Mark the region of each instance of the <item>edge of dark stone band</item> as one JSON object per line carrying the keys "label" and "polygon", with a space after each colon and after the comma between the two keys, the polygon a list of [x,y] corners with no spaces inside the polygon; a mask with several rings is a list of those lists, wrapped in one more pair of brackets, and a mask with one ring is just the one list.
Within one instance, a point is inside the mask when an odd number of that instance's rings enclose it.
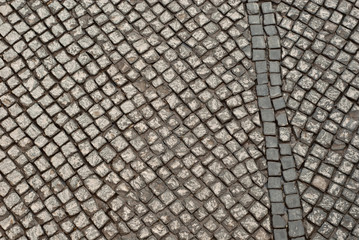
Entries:
{"label": "edge of dark stone band", "polygon": [[281,67],[281,43],[277,28],[275,12],[271,2],[264,2],[256,0],[249,0],[246,4],[245,8],[248,15],[248,19],[252,40],[252,61],[254,62],[256,71],[256,89],[262,125],[266,143],[265,147],[268,172],[268,181],[267,185],[269,193],[271,208],[271,220],[273,232],[273,238],[276,240],[297,239],[295,240],[305,239],[303,221],[302,208],[297,186],[297,180],[298,176],[292,152],[292,148],[290,144],[291,134],[286,111],[286,107],[281,88],[282,84]]}

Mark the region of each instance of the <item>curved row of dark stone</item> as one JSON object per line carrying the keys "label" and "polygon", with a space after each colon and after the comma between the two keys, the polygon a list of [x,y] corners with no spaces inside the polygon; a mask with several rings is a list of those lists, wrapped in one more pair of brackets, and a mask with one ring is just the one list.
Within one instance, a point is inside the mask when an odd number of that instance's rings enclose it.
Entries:
{"label": "curved row of dark stone", "polygon": [[280,69],[281,53],[281,46],[276,24],[276,20],[274,11],[271,2],[259,2],[255,0],[246,4],[252,38],[252,59],[255,64],[257,79],[256,88],[260,113],[266,144],[266,157],[268,169],[268,187],[271,205],[271,212],[273,232],[274,239],[282,240],[291,239],[305,239],[304,235],[303,218],[300,198],[297,187],[297,173],[290,143],[291,133],[285,110],[286,105],[281,90],[282,81]]}

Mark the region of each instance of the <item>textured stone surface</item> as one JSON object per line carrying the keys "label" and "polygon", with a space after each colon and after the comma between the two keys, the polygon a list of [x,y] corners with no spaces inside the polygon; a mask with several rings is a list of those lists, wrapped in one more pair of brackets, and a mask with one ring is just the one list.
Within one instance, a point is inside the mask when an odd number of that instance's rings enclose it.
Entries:
{"label": "textured stone surface", "polygon": [[[258,239],[272,239],[269,195],[267,189],[267,165],[265,159],[265,143],[257,100],[256,81],[247,11],[242,1],[71,1],[26,1],[1,1],[0,16],[0,150],[0,239],[241,239],[246,236]],[[264,52],[258,52],[257,57],[264,60]],[[259,34],[263,34],[263,27],[256,28]],[[263,48],[263,37],[257,42]],[[268,131],[273,132],[276,128],[270,127]]]}
{"label": "textured stone surface", "polygon": [[[355,239],[359,237],[356,230],[358,221],[349,209],[356,208],[358,201],[358,181],[356,177],[358,157],[356,139],[358,125],[356,113],[358,108],[357,101],[358,55],[358,42],[357,42],[359,2],[355,1],[281,1],[276,7],[282,52],[281,70],[283,74],[283,84],[282,89],[287,108],[288,120],[294,131],[291,140],[296,167],[298,174],[298,186],[303,214],[305,235],[309,239]],[[300,232],[299,228],[292,224],[292,230],[288,231],[293,235]]]}
{"label": "textured stone surface", "polygon": [[124,1],[120,0],[85,1],[61,0],[0,1],[0,239],[284,239],[359,239],[359,137],[358,133],[359,121],[359,0],[276,1],[238,0],[185,1],[153,0]]}

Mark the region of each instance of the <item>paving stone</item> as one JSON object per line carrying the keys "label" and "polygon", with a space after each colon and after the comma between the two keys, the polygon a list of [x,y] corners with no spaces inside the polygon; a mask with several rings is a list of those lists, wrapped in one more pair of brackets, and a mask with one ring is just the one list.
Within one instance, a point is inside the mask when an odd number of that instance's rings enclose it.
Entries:
{"label": "paving stone", "polygon": [[281,239],[285,240],[289,238],[287,238],[287,233],[285,229],[275,229],[274,232],[274,238],[277,239]]}
{"label": "paving stone", "polygon": [[273,10],[271,2],[266,2],[261,5],[261,7],[264,14],[273,12]]}
{"label": "paving stone", "polygon": [[286,224],[285,220],[280,216],[278,215],[274,215],[272,219],[273,224],[274,228],[285,228]]}
{"label": "paving stone", "polygon": [[264,25],[256,24],[251,24],[250,27],[250,29],[252,36],[260,36],[264,35],[263,26]]}
{"label": "paving stone", "polygon": [[292,237],[299,237],[304,235],[304,229],[302,221],[289,221],[289,236]]}
{"label": "paving stone", "polygon": [[276,22],[275,17],[273,13],[268,13],[270,14],[264,14],[264,17],[263,21],[265,25],[274,25]]}
{"label": "paving stone", "polygon": [[247,3],[246,6],[247,10],[250,15],[257,14],[259,13],[259,7],[257,3],[251,2],[252,3]]}
{"label": "paving stone", "polygon": [[220,0],[187,2],[127,1],[77,1],[4,1],[0,7],[0,76],[0,172],[0,194],[3,199],[0,238],[9,239],[118,239],[188,239],[192,238],[205,239],[356,239],[359,235],[357,220],[358,156],[358,90],[358,4],[354,1],[227,1]]}
{"label": "paving stone", "polygon": [[259,96],[268,96],[269,93],[267,85],[257,85],[256,87],[258,97]]}
{"label": "paving stone", "polygon": [[[258,84],[263,84],[268,83],[268,78],[267,74],[263,73],[262,74],[258,74],[257,76],[257,80]],[[264,51],[262,50],[256,50],[259,51]]]}
{"label": "paving stone", "polygon": [[270,25],[268,26],[264,26],[265,31],[267,35],[272,36],[277,34],[278,32],[275,26]]}
{"label": "paving stone", "polygon": [[272,108],[272,104],[269,97],[258,97],[258,106],[261,108],[266,109],[270,109]]}
{"label": "paving stone", "polygon": [[[273,86],[281,85],[282,83],[281,84],[281,79],[280,74],[276,74],[272,73],[274,74],[270,74],[270,79],[272,87]],[[275,60],[277,59],[272,59]]]}
{"label": "paving stone", "polygon": [[260,19],[260,15],[249,15],[248,17],[248,21],[250,25],[255,24],[259,24],[261,22]]}
{"label": "paving stone", "polygon": [[270,189],[281,188],[281,178],[279,177],[269,177],[268,180],[268,188]]}
{"label": "paving stone", "polygon": [[294,168],[293,168],[283,171],[283,176],[284,178],[287,182],[296,180],[297,178],[297,174]]}
{"label": "paving stone", "polygon": [[281,58],[281,51],[277,49],[273,49],[275,50],[269,50],[269,59],[272,60],[280,60]]}
{"label": "paving stone", "polygon": [[287,195],[285,198],[286,206],[287,204],[288,208],[299,208],[300,206],[300,198],[298,194],[294,194],[290,195]]}
{"label": "paving stone", "polygon": [[297,188],[294,182],[287,182],[289,183],[285,183],[284,186],[284,190],[285,194],[290,195],[288,194],[293,194],[297,193]]}
{"label": "paving stone", "polygon": [[292,150],[290,144],[282,143],[284,144],[280,144],[280,154],[283,155],[292,155]]}
{"label": "paving stone", "polygon": [[278,161],[279,159],[280,158],[278,149],[274,148],[268,148],[266,154],[266,156],[267,160],[271,160]]}
{"label": "paving stone", "polygon": [[269,176],[281,176],[281,171],[280,167],[281,167],[280,163],[272,162],[268,162],[268,172]]}
{"label": "paving stone", "polygon": [[289,221],[302,220],[303,218],[302,209],[300,208],[297,208],[293,209],[288,209],[288,219]]}
{"label": "paving stone", "polygon": [[263,109],[259,112],[261,112],[261,117],[262,121],[269,122],[274,122],[275,118],[274,117],[274,113],[273,109]]}
{"label": "paving stone", "polygon": [[253,48],[256,49],[264,49],[265,47],[265,42],[264,37],[260,36],[255,36],[252,38]]}
{"label": "paving stone", "polygon": [[[292,151],[300,153],[302,156],[295,158],[298,170],[302,173],[300,183],[306,182],[310,187],[303,188],[301,198],[310,204],[308,206],[302,205],[306,212],[311,208],[315,208],[315,214],[304,215],[305,219],[314,224],[319,224],[330,216],[331,222],[335,222],[330,231],[319,231],[322,239],[328,239],[334,236],[337,237],[338,231],[345,239],[348,229],[342,231],[337,228],[339,216],[327,215],[321,212],[317,206],[330,212],[336,201],[341,212],[348,207],[347,203],[340,198],[339,190],[348,193],[347,197],[353,199],[354,195],[349,194],[346,187],[341,188],[337,184],[343,184],[344,179],[352,177],[352,169],[340,156],[349,151],[350,145],[346,143],[349,139],[345,137],[336,140],[334,136],[337,132],[345,132],[350,129],[351,122],[346,115],[353,106],[350,99],[355,99],[355,91],[349,86],[339,87],[337,93],[332,95],[332,86],[341,77],[326,72],[329,68],[330,59],[335,61],[347,54],[338,53],[338,49],[342,49],[347,42],[348,50],[352,54],[349,48],[353,47],[349,35],[342,29],[344,24],[338,19],[343,19],[348,6],[347,1],[340,6],[340,1],[330,1],[308,6],[309,14],[304,14],[304,6],[295,1],[284,7],[283,3],[279,9],[284,10],[284,18],[280,24],[283,29],[279,29],[279,33],[284,29],[300,35],[288,37],[281,35],[280,39],[283,51],[291,52],[289,57],[282,61],[282,72],[292,72],[288,75],[294,79],[287,81],[291,86],[282,91],[292,97],[285,99],[288,107],[294,110],[286,113],[294,117],[291,124],[298,124],[298,129],[294,129],[294,134],[300,134],[303,125],[308,131],[301,139],[302,144],[295,144],[299,146]],[[331,39],[325,39],[321,36],[316,36],[304,31],[305,27],[315,24],[316,31],[335,29],[340,29],[340,37],[335,36]],[[314,53],[322,55],[315,62],[320,64],[320,75],[326,77],[330,75],[331,80],[327,79],[326,82],[313,82],[319,80],[318,69],[311,66],[314,61],[314,54],[303,54],[302,50],[309,48],[313,49]],[[319,129],[320,122],[325,122],[327,118],[332,119],[345,119],[349,125],[344,124],[338,127]],[[321,96],[328,96],[339,103],[340,113],[329,104],[327,108],[323,108]],[[311,39],[301,46],[301,50],[297,49],[298,45],[289,44],[290,41],[295,41],[305,35]],[[309,238],[320,237],[309,224],[306,230]],[[330,149],[329,158],[330,166],[326,164],[318,164],[327,154],[324,148]],[[305,149],[313,144],[313,140],[323,146],[318,148],[310,153]],[[296,91],[297,85],[305,89],[299,98]],[[347,71],[349,62],[347,61],[342,67],[342,71]],[[335,172],[334,168],[338,168],[343,165],[342,173]],[[349,92],[348,98],[338,96],[345,92]],[[323,24],[329,17],[334,24]],[[302,23],[297,22],[293,16],[300,16]],[[334,9],[336,10],[332,17],[327,14]],[[324,193],[329,190],[333,196],[329,197]],[[313,117],[317,122],[310,120],[306,124],[306,120]],[[319,159],[316,160],[310,157],[311,153]],[[295,68],[300,69],[301,73],[291,70]],[[330,69],[339,72],[337,66]],[[311,103],[302,100],[304,96]],[[298,81],[301,76],[310,76],[309,78],[305,77]],[[301,114],[296,114],[295,111],[301,111]],[[302,119],[302,125],[298,119]],[[323,201],[317,201],[323,197]]]}
{"label": "paving stone", "polygon": [[272,101],[273,103],[274,109],[277,110],[283,109],[285,106],[284,100],[281,96],[280,98],[277,98]]}
{"label": "paving stone", "polygon": [[261,61],[265,60],[265,51],[263,50],[255,50],[257,49],[253,50],[253,61]]}
{"label": "paving stone", "polygon": [[263,126],[264,130],[263,129],[264,135],[275,135],[276,133],[276,127],[274,123],[270,122],[265,122]]}
{"label": "paving stone", "polygon": [[[3,176],[0,180],[0,194],[3,198],[4,206],[13,218],[10,226],[1,221],[1,238],[21,239],[18,234],[33,239],[47,238],[72,239],[178,239],[229,239],[243,230],[243,234],[251,233],[255,239],[272,239],[269,221],[270,206],[266,190],[267,168],[264,160],[257,161],[264,155],[263,125],[260,119],[257,96],[269,92],[268,88],[256,88],[255,67],[265,66],[262,73],[268,71],[264,38],[258,39],[258,50],[252,52],[252,35],[264,36],[258,4],[220,1],[191,3],[158,3],[143,1],[132,3],[120,1],[88,2],[64,1],[36,2],[17,1],[2,4],[0,26],[2,39],[0,63],[0,102],[0,164]],[[273,136],[265,140],[269,146],[278,147],[277,139]],[[267,118],[274,122],[274,111],[266,113]],[[262,104],[272,110],[269,97]],[[263,75],[262,84],[268,84],[268,78]],[[24,220],[23,216],[29,211],[33,212]],[[37,191],[29,194],[29,187]]]}
{"label": "paving stone", "polygon": [[295,167],[295,162],[293,157],[291,156],[284,156],[280,158],[283,170],[285,170],[290,169]]}
{"label": "paving stone", "polygon": [[270,198],[272,202],[283,202],[283,200],[282,191],[280,190],[269,190],[269,192]]}
{"label": "paving stone", "polygon": [[283,215],[285,212],[285,208],[284,203],[271,203],[271,211],[273,215]]}

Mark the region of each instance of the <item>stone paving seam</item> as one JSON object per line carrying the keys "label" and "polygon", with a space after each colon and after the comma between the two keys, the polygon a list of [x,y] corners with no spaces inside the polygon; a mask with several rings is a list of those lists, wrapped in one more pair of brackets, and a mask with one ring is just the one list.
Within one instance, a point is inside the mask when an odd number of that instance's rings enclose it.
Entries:
{"label": "stone paving seam", "polygon": [[297,188],[297,173],[290,143],[291,137],[291,130],[288,123],[287,115],[285,111],[286,107],[281,89],[282,85],[281,70],[280,66],[281,62],[281,44],[279,35],[277,29],[275,11],[273,10],[271,2],[265,2],[251,1],[246,4],[246,9],[249,15],[249,21],[252,38],[253,55],[252,60],[256,63],[257,83],[256,88],[266,144],[266,156],[268,167],[268,186],[271,204],[272,225],[273,229],[274,239],[278,240],[291,239],[304,239],[304,232],[301,203]]}

